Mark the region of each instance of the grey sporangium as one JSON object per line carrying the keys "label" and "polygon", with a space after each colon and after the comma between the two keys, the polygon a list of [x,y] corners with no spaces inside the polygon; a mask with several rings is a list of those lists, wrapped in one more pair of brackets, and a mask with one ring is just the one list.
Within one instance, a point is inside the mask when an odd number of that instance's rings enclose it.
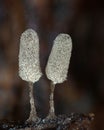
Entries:
{"label": "grey sporangium", "polygon": [[46,68],[46,74],[49,80],[50,78],[51,82],[51,86],[50,84],[51,88],[50,101],[50,107],[49,116],[48,114],[47,118],[54,118],[55,116],[54,101],[54,93],[55,85],[59,83],[63,83],[67,78],[67,76],[70,60],[72,48],[72,42],[71,37],[67,34],[59,34],[54,41],[54,43],[49,57]]}
{"label": "grey sporangium", "polygon": [[42,75],[41,68],[40,70],[39,54],[39,39],[37,34],[34,30],[30,29],[28,29],[22,33],[21,36],[20,41],[19,58],[19,75],[21,78],[22,79],[28,82],[29,84],[29,91],[30,101],[31,109],[29,117],[27,120],[27,122],[34,122],[38,120],[39,119],[37,115],[34,99],[33,92],[33,83],[37,82],[40,78]]}

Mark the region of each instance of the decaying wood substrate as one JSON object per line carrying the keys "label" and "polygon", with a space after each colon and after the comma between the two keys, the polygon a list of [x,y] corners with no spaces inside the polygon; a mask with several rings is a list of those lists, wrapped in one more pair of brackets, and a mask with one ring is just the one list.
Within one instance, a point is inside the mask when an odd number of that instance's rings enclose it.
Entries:
{"label": "decaying wood substrate", "polygon": [[91,122],[94,118],[94,114],[87,114],[89,115],[74,113],[72,113],[66,116],[67,115],[59,115],[57,118],[53,119],[44,119],[37,123],[32,126],[31,124],[29,129],[29,127],[21,128],[23,129],[17,129],[20,130],[46,130],[50,129],[61,130],[90,130],[90,126]]}
{"label": "decaying wood substrate", "polygon": [[13,122],[15,123],[12,122],[7,124],[5,123],[0,123],[0,129],[5,130],[52,130],[50,129],[57,130],[90,130],[90,125],[94,118],[94,114],[90,113],[91,114],[82,114],[76,113],[72,113],[68,115],[59,115],[56,117],[52,119],[46,119],[48,118],[42,119],[38,122],[33,123],[29,124],[27,122],[27,124],[24,122],[15,122],[17,123]]}

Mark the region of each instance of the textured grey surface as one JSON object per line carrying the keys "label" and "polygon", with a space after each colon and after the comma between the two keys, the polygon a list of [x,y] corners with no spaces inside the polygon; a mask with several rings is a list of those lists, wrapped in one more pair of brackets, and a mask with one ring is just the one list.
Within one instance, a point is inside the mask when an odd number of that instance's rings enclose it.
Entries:
{"label": "textured grey surface", "polygon": [[27,29],[26,31],[22,33],[20,40],[20,44],[19,57],[19,75],[23,80],[33,82],[33,83],[39,80],[39,79],[42,75],[40,67],[39,56],[39,39],[37,34],[34,30],[30,29]]}
{"label": "textured grey surface", "polygon": [[48,78],[52,81],[53,81],[54,84],[59,83],[61,83],[65,81],[66,80],[69,66],[71,54],[72,48],[72,42],[71,37],[67,34],[59,34],[54,41],[54,44],[52,48],[51,54],[50,54],[46,68],[46,74]]}

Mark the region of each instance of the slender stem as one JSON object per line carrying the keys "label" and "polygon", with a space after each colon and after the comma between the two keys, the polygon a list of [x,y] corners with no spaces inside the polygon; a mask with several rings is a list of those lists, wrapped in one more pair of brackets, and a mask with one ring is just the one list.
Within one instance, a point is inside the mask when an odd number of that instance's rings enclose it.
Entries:
{"label": "slender stem", "polygon": [[33,83],[31,82],[29,82],[29,91],[30,101],[31,109],[29,118],[32,119],[32,118],[36,118],[37,116],[37,112],[36,111],[34,99],[33,92]]}
{"label": "slender stem", "polygon": [[50,85],[51,88],[50,101],[49,100],[50,105],[49,116],[51,117],[55,117],[55,113],[54,104],[54,96],[55,84],[54,85],[52,81],[51,83],[51,87]]}

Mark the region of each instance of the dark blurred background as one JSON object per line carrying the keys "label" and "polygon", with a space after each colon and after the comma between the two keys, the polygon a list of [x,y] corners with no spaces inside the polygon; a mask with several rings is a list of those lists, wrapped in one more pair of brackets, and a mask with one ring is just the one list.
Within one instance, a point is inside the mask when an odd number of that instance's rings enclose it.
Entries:
{"label": "dark blurred background", "polygon": [[45,73],[45,68],[47,61],[49,55],[55,38],[59,33],[68,33],[72,38],[73,44],[73,48],[69,71],[68,76],[68,80],[61,84],[56,85],[55,94],[55,104],[56,114],[66,114],[72,112],[82,112],[86,113],[93,112],[95,115],[95,119],[92,126],[92,130],[104,130],[104,80],[104,4],[103,0],[0,0],[0,120],[16,120],[25,120],[28,118],[30,109],[28,91],[28,84],[20,79],[18,75],[18,61],[19,41],[21,33],[27,28],[31,28],[37,31],[39,36],[40,44],[40,58],[42,71],[44,74],[42,78],[38,82],[34,84],[35,96],[36,104],[39,117],[44,117],[48,114],[49,106],[49,100],[50,86],[49,88],[50,81],[46,78]]}

